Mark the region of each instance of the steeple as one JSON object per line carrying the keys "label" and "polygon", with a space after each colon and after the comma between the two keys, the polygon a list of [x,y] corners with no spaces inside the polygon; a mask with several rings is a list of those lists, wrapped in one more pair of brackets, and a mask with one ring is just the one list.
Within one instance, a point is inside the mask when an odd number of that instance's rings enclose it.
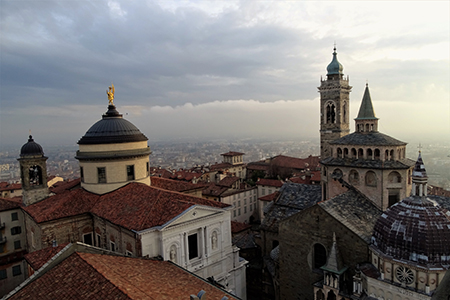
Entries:
{"label": "steeple", "polygon": [[333,232],[333,244],[328,256],[327,263],[320,268],[324,271],[324,283],[328,286],[339,290],[341,285],[341,276],[347,269],[343,263],[337,247],[336,238],[335,232]]}
{"label": "steeple", "polygon": [[319,88],[320,96],[321,128],[320,126],[321,142],[321,160],[331,156],[330,142],[349,134],[349,94],[352,88],[349,84],[348,77],[344,78],[343,73],[343,66],[338,62],[336,48],[334,48],[332,61],[327,67],[327,73],[326,80],[321,80],[321,84]]}
{"label": "steeple", "polygon": [[368,86],[366,82],[366,87],[364,93],[360,108],[357,118],[355,120],[355,127],[357,132],[378,132],[378,118],[376,118]]}

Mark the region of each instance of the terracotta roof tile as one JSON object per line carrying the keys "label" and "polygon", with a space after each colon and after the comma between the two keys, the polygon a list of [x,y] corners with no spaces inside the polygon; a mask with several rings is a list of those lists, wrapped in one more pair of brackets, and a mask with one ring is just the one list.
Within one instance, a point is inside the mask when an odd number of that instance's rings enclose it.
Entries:
{"label": "terracotta roof tile", "polygon": [[202,205],[220,208],[228,207],[229,205],[222,203],[175,192],[148,186],[144,184],[133,182],[112,192],[100,196],[81,189],[55,195],[32,205],[23,208],[24,210],[34,218],[38,223],[88,213],[92,213],[122,227],[138,231],[156,226],[162,225],[169,221],[193,205]]}
{"label": "terracotta roof tile", "polygon": [[14,183],[10,184],[7,182],[0,182],[0,191],[16,190],[20,190],[22,187],[23,186],[19,183]]}
{"label": "terracotta roof tile", "polygon": [[283,183],[281,180],[269,179],[259,179],[256,183],[256,185],[260,185],[276,187],[280,187],[284,184]]}
{"label": "terracotta roof tile", "polygon": [[67,246],[67,243],[53,247],[48,247],[41,250],[36,251],[26,254],[24,257],[30,266],[36,271],[38,270],[54,256],[59,252],[66,246]]}
{"label": "terracotta roof tile", "polygon": [[207,185],[203,184],[195,184],[190,182],[186,182],[177,180],[173,180],[164,178],[156,177],[152,177],[151,179],[151,183],[153,187],[157,187],[162,189],[180,192],[191,191],[191,190],[202,189]]}
{"label": "terracotta roof tile", "polygon": [[21,207],[21,201],[19,197],[14,197],[16,198],[0,198],[0,211],[4,211]]}
{"label": "terracotta roof tile", "polygon": [[245,153],[230,151],[229,152],[221,154],[221,156],[233,156],[244,155]]}
{"label": "terracotta roof tile", "polygon": [[210,166],[210,170],[213,171],[221,170],[223,169],[227,169],[233,167],[233,165],[229,163],[216,163],[218,164],[214,164]]}
{"label": "terracotta roof tile", "polygon": [[240,180],[240,178],[235,176],[228,176],[219,181],[218,185],[220,186],[231,187],[235,182]]}
{"label": "terracotta roof tile", "polygon": [[215,287],[198,277],[167,261],[156,261],[147,259],[76,252],[34,281],[27,285],[10,299],[94,299],[149,299],[153,300],[178,299],[188,299],[191,294],[197,294],[200,290],[204,290],[209,299],[220,299],[225,296],[231,299],[236,299],[229,294]]}
{"label": "terracotta roof tile", "polygon": [[241,232],[252,227],[250,226],[252,225],[244,223],[235,221],[231,221],[231,230],[233,234]]}
{"label": "terracotta roof tile", "polygon": [[51,192],[57,194],[62,193],[68,190],[71,190],[75,188],[80,187],[80,182],[81,182],[80,178],[78,178],[76,179],[64,181],[59,181],[54,184],[50,189]]}

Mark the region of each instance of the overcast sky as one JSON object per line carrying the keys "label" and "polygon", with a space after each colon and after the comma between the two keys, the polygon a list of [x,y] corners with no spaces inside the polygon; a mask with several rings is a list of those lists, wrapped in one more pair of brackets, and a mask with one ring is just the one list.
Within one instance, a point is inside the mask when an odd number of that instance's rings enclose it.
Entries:
{"label": "overcast sky", "polygon": [[307,139],[319,137],[319,95],[317,88],[332,58],[333,46],[336,41],[338,57],[353,88],[351,95],[351,117],[356,118],[366,82],[368,82],[380,131],[406,142],[430,138],[450,139],[450,46],[449,1],[153,1],[38,1],[0,0],[1,51],[0,64],[0,144],[20,146],[25,143],[30,129],[35,140],[42,145],[75,144],[108,108],[106,90],[113,81],[116,90],[114,102],[118,110],[149,138],[149,142],[175,138],[284,138]]}

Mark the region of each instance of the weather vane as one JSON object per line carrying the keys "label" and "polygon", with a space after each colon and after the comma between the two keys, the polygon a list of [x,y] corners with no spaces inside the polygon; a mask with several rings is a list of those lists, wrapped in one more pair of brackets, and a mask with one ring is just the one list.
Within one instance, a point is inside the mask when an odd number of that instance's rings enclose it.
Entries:
{"label": "weather vane", "polygon": [[112,83],[110,87],[109,85],[109,91],[107,90],[106,92],[108,96],[109,104],[111,105],[115,105],[113,104],[115,89],[113,83]]}

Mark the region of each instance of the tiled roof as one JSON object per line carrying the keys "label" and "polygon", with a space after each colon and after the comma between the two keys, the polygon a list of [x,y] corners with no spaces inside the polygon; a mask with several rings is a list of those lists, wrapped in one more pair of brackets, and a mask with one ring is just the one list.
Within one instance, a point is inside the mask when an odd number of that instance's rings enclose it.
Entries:
{"label": "tiled roof", "polygon": [[277,191],[275,192],[261,197],[257,198],[262,201],[267,201],[269,202],[277,199],[280,193],[281,192]]}
{"label": "tiled roof", "polygon": [[228,191],[228,187],[220,186],[219,186],[214,183],[210,183],[202,192],[202,195],[209,196],[217,197]]}
{"label": "tiled roof", "polygon": [[67,246],[67,243],[53,247],[48,247],[41,250],[36,251],[26,254],[24,257],[30,266],[36,271],[38,270],[54,256],[59,252],[66,246]]}
{"label": "tiled roof", "polygon": [[148,259],[96,254],[75,252],[67,258],[44,274],[18,291],[11,299],[34,299],[38,300],[55,299],[149,299],[153,300],[178,299],[188,299],[191,294],[195,295],[201,290],[206,291],[207,299],[220,299],[225,296],[231,299],[236,299],[224,291],[213,286],[202,279],[167,261],[157,261]]}
{"label": "tiled roof", "polygon": [[231,221],[231,230],[233,234],[236,233],[238,233],[247,229],[251,228],[251,225],[249,224],[235,221]]}
{"label": "tiled roof", "polygon": [[151,167],[150,170],[151,177],[152,176],[166,178],[170,178],[172,175],[173,174],[169,171],[163,168],[157,167]]}
{"label": "tiled roof", "polygon": [[248,163],[246,167],[248,171],[249,170],[253,170],[258,171],[256,170],[264,171],[268,171],[270,167],[270,165],[268,163],[264,162],[250,162],[252,163]]}
{"label": "tiled roof", "polygon": [[384,161],[380,160],[355,159],[347,158],[339,158],[329,157],[320,162],[324,165],[331,166],[344,166],[360,168],[385,169],[407,169],[415,165],[415,161],[410,159],[392,160],[388,160]]}
{"label": "tiled roof", "polygon": [[387,135],[379,132],[367,132],[369,133],[361,132],[355,132],[350,134],[349,134],[329,143],[331,144],[338,145],[373,146],[401,146],[406,145],[406,143],[398,140]]}
{"label": "tiled roof", "polygon": [[196,178],[200,178],[203,174],[200,172],[195,172],[184,170],[180,170],[175,172],[170,176],[170,179],[183,180],[187,181],[191,181]]}
{"label": "tiled roof", "polygon": [[229,152],[221,154],[221,156],[236,156],[243,155],[246,153],[237,152],[229,151]]}
{"label": "tiled roof", "polygon": [[268,231],[278,232],[278,225],[280,221],[321,201],[321,186],[315,185],[309,185],[290,183],[289,182],[284,184],[279,191],[280,195],[276,201],[270,203],[266,208],[266,214],[260,228]]}
{"label": "tiled roof", "polygon": [[152,177],[151,179],[151,183],[153,187],[157,187],[162,189],[180,192],[190,191],[200,189],[202,189],[206,186],[203,184],[196,184],[189,182],[168,179],[164,178],[156,177]]}
{"label": "tiled roof", "polygon": [[304,159],[300,158],[292,157],[281,155],[272,158],[271,164],[275,166],[288,168],[299,169],[315,169],[319,167],[319,162],[320,160],[318,156],[308,156],[310,157]]}
{"label": "tiled roof", "polygon": [[283,183],[281,180],[269,179],[259,179],[256,183],[256,185],[261,185],[275,187],[280,187],[284,184]]}
{"label": "tiled roof", "polygon": [[21,201],[19,197],[14,197],[16,198],[0,198],[0,211],[4,211],[12,209],[20,208],[21,206]]}
{"label": "tiled roof", "polygon": [[37,223],[40,223],[61,218],[79,215],[86,213],[92,213],[122,227],[132,230],[138,231],[157,226],[161,226],[175,217],[193,205],[203,205],[212,207],[223,208],[230,205],[214,201],[165,190],[139,183],[132,182],[127,185],[107,194],[101,195],[97,195],[81,189],[67,192],[62,194],[58,194],[24,208],[25,211],[32,216]]}
{"label": "tiled roof", "polygon": [[346,192],[330,199],[319,203],[320,207],[321,207],[334,218],[368,243],[370,242],[375,223],[382,213],[372,202],[361,194],[352,190]]}
{"label": "tiled roof", "polygon": [[221,186],[227,187],[231,187],[235,182],[240,180],[240,178],[235,176],[228,176],[219,181],[218,185]]}
{"label": "tiled roof", "polygon": [[71,190],[75,188],[80,187],[80,178],[78,178],[76,179],[64,181],[59,181],[54,184],[50,189],[51,192],[57,194],[62,193],[68,190]]}
{"label": "tiled roof", "polygon": [[210,166],[210,170],[213,171],[215,171],[229,168],[233,167],[233,165],[229,163],[216,163],[218,164],[214,164]]}
{"label": "tiled roof", "polygon": [[20,190],[22,187],[23,186],[19,183],[14,183],[10,184],[7,182],[0,182],[0,191],[16,190]]}

